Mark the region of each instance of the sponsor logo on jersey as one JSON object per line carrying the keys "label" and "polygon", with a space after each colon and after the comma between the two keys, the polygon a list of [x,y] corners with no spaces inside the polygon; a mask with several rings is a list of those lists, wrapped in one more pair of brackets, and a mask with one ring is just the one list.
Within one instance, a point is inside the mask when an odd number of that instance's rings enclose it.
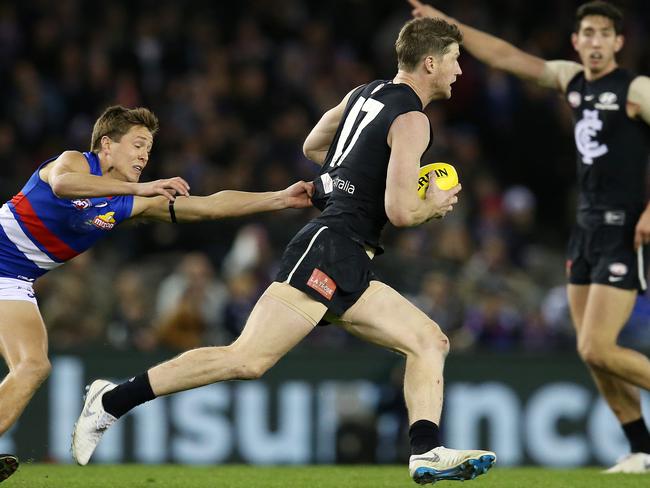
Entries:
{"label": "sponsor logo on jersey", "polygon": [[312,274],[308,280],[307,285],[316,291],[328,300],[331,300],[333,295],[336,290],[337,286],[335,282],[327,275],[323,272],[317,268],[314,268]]}
{"label": "sponsor logo on jersey", "polygon": [[324,192],[326,194],[330,194],[333,190],[333,181],[329,173],[325,173],[320,176],[320,178],[323,184]]}
{"label": "sponsor logo on jersey", "polygon": [[354,194],[355,190],[355,185],[353,184],[348,180],[344,180],[338,177],[336,177],[332,182],[333,186],[338,189],[343,191],[349,194]]}
{"label": "sponsor logo on jersey", "polygon": [[583,163],[591,165],[595,159],[608,153],[608,146],[600,143],[594,138],[603,127],[603,122],[599,118],[599,114],[597,110],[591,110],[585,109],[583,112],[583,118],[576,123],[574,131],[576,146],[582,157]]}
{"label": "sponsor logo on jersey", "polygon": [[106,207],[108,204],[108,202],[102,202],[97,204],[96,203],[95,208],[99,208]]}
{"label": "sponsor logo on jersey", "polygon": [[101,229],[108,230],[112,229],[116,224],[116,222],[113,216],[115,212],[112,211],[102,215],[99,215],[94,219],[92,223],[97,227]]}
{"label": "sponsor logo on jersey", "polygon": [[615,102],[617,102],[617,95],[612,92],[604,92],[599,95],[598,99],[598,103],[594,104],[594,108],[601,110],[619,110],[619,105]]}
{"label": "sponsor logo on jersey", "polygon": [[581,104],[581,96],[579,92],[576,91],[572,91],[568,93],[567,100],[571,107],[576,108]]}
{"label": "sponsor logo on jersey", "polygon": [[[626,275],[628,271],[628,267],[624,263],[616,262],[618,263],[613,263],[609,265],[608,269],[611,275],[621,277]],[[612,280],[610,279],[610,281],[614,281]]]}
{"label": "sponsor logo on jersey", "polygon": [[92,206],[92,202],[88,199],[76,199],[71,201],[71,202],[76,209],[80,210],[84,210],[89,208]]}

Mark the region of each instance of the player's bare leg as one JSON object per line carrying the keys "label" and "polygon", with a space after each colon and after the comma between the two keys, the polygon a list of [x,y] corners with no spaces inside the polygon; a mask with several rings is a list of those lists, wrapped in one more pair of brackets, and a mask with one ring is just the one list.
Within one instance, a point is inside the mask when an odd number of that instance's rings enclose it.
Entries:
{"label": "player's bare leg", "polygon": [[[308,318],[271,293],[267,290],[257,302],[239,338],[230,346],[197,348],[184,353],[171,360],[151,368],[146,375],[153,393],[149,399],[206,385],[221,381],[255,379],[261,376],[310,332],[325,312],[325,307],[319,304],[317,308],[320,316]],[[90,386],[82,412],[75,426],[72,449],[73,458],[81,465],[87,464],[104,432],[117,418],[105,410],[102,396],[117,386],[103,380],[96,380]],[[135,407],[143,401],[134,401],[128,405],[128,409]],[[128,382],[117,387],[129,387]],[[283,286],[276,283],[270,287]]]}
{"label": "player's bare leg", "polygon": [[[0,436],[14,424],[25,408],[35,392],[48,375],[50,370],[46,330],[36,305],[28,301],[16,300],[2,300],[0,304],[0,353],[6,362],[9,372],[0,384]],[[18,467],[18,458],[11,454],[0,454],[0,482],[13,474]]]}
{"label": "player's bare leg", "polygon": [[182,354],[176,358],[158,365],[148,371],[153,392],[158,396],[169,394],[225,380],[238,379],[255,379],[260,377],[300,341],[313,330],[315,324],[310,321],[274,297],[264,294],[256,304],[240,336],[231,345],[223,347],[208,347],[195,349]]}
{"label": "player's bare leg", "polygon": [[[607,371],[597,367],[586,359],[599,346],[593,346],[595,341],[593,335],[603,334],[599,339],[603,341],[609,340],[610,344],[604,350],[615,345],[620,331],[629,318],[636,296],[636,291],[619,290],[615,288],[601,285],[568,285],[568,295],[572,318],[578,339],[578,348],[588,367],[599,391],[603,396],[624,429],[640,429],[639,434],[631,434],[632,438],[639,437],[638,443],[648,438],[642,415],[640,389],[636,386]],[[637,451],[631,439],[632,457],[628,456],[612,468],[613,472],[631,469],[638,472],[645,472],[649,470],[645,465],[650,458]],[[603,322],[585,327],[585,317],[587,309],[590,308],[592,322],[601,307],[608,309],[611,315],[601,315]],[[625,349],[638,355],[635,351]],[[616,300],[617,304],[609,303]],[[596,301],[599,306],[594,306]]]}
{"label": "player's bare leg", "polygon": [[7,431],[15,422],[23,411],[37,389],[49,374],[51,368],[48,357],[47,333],[37,306],[28,301],[18,300],[0,300],[0,353],[6,362],[9,372],[0,385],[0,435]]}
{"label": "player's bare leg", "polygon": [[606,372],[638,387],[650,390],[650,361],[647,356],[631,349],[617,345],[617,340],[621,330],[630,316],[636,297],[636,290],[623,290],[604,285],[592,284],[589,288],[589,292],[578,336],[578,350],[584,361],[593,369]]}
{"label": "player's bare leg", "polygon": [[[357,302],[341,317],[339,324],[351,333],[367,341],[400,353],[406,357],[404,385],[404,394],[411,425],[423,421],[430,421],[437,425],[440,419],[443,400],[443,371],[444,361],[449,349],[449,341],[435,322],[393,289],[378,281],[373,281],[368,289]],[[416,482],[424,484],[444,480],[462,480],[471,479],[486,472],[496,460],[496,454],[486,451],[453,450],[439,445],[427,451],[412,455],[409,464],[411,475]]]}

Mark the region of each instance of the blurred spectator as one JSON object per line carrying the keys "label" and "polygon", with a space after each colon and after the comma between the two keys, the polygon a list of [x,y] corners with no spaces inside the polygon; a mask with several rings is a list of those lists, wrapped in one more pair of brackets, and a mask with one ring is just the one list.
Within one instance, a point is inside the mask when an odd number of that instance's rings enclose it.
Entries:
{"label": "blurred spectator", "polygon": [[158,337],[161,344],[174,349],[185,350],[205,344],[223,344],[224,334],[222,321],[224,312],[229,296],[226,286],[216,277],[214,268],[205,253],[193,252],[184,256],[172,274],[168,276],[160,283],[156,299],[156,310]]}

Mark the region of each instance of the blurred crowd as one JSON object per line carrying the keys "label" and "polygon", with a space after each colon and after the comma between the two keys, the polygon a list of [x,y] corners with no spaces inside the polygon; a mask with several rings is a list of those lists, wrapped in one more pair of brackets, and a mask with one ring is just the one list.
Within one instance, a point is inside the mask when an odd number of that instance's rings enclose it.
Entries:
{"label": "blurred crowd", "polygon": [[[143,179],[183,176],[196,196],[227,189],[262,191],[282,189],[298,179],[312,180],[318,168],[301,154],[302,141],[320,115],[356,86],[376,78],[391,78],[396,70],[392,44],[410,10],[406,2],[362,0],[311,2],[292,0],[226,2],[129,0],[104,2],[26,0],[0,3],[0,196],[5,201],[18,191],[40,162],[67,149],[88,150],[93,121],[107,105],[148,106],[159,116],[162,125]],[[564,247],[573,218],[575,157],[569,113],[558,95],[491,70],[463,54],[460,62],[464,73],[454,86],[452,100],[432,103],[427,110],[436,139],[423,162],[448,161],[457,167],[463,187],[460,204],[446,219],[403,231],[388,227],[385,236],[387,254],[376,259],[378,274],[429,314],[449,334],[454,349],[549,350],[574,347],[564,288]],[[38,281],[37,294],[55,348],[72,348],[94,343],[146,350],[162,347],[180,350],[205,344],[225,344],[237,336],[261,291],[272,281],[282,248],[316,210],[289,211],[244,219],[187,225],[143,224],[124,226],[104,243]],[[435,3],[439,7],[547,59],[574,59],[569,40],[576,3],[562,0],[539,2],[461,0]],[[650,19],[650,3],[630,0],[627,4],[626,41],[620,64],[644,74],[650,73],[650,48],[645,40]],[[649,345],[650,300],[640,296],[625,337],[632,342]],[[333,327],[319,327],[306,343],[354,346],[359,343]]]}

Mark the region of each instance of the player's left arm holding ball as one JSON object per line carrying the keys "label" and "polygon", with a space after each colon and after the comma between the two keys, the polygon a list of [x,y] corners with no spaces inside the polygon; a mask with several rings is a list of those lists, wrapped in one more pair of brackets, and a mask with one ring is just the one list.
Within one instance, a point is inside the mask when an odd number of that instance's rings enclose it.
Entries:
{"label": "player's left arm holding ball", "polygon": [[[386,213],[392,224],[398,227],[416,226],[433,218],[441,218],[452,209],[453,205],[458,201],[457,193],[462,189],[460,183],[449,190],[442,190],[435,184],[430,184],[426,191],[426,199],[421,199],[416,191],[414,182],[418,180],[421,158],[428,145],[430,134],[428,117],[424,113],[415,111],[403,114],[396,118],[392,124],[388,134],[388,145],[392,148],[387,171],[385,202]],[[436,174],[430,174],[434,179]]]}
{"label": "player's left arm holding ball", "polygon": [[208,196],[178,196],[172,201],[163,196],[147,197],[135,197],[131,218],[142,218],[168,222],[172,221],[172,214],[178,222],[188,222],[245,216],[252,214],[290,208],[304,208],[312,206],[310,198],[313,192],[313,183],[300,181],[293,184],[284,190],[271,192],[249,192],[229,190],[224,190]]}

